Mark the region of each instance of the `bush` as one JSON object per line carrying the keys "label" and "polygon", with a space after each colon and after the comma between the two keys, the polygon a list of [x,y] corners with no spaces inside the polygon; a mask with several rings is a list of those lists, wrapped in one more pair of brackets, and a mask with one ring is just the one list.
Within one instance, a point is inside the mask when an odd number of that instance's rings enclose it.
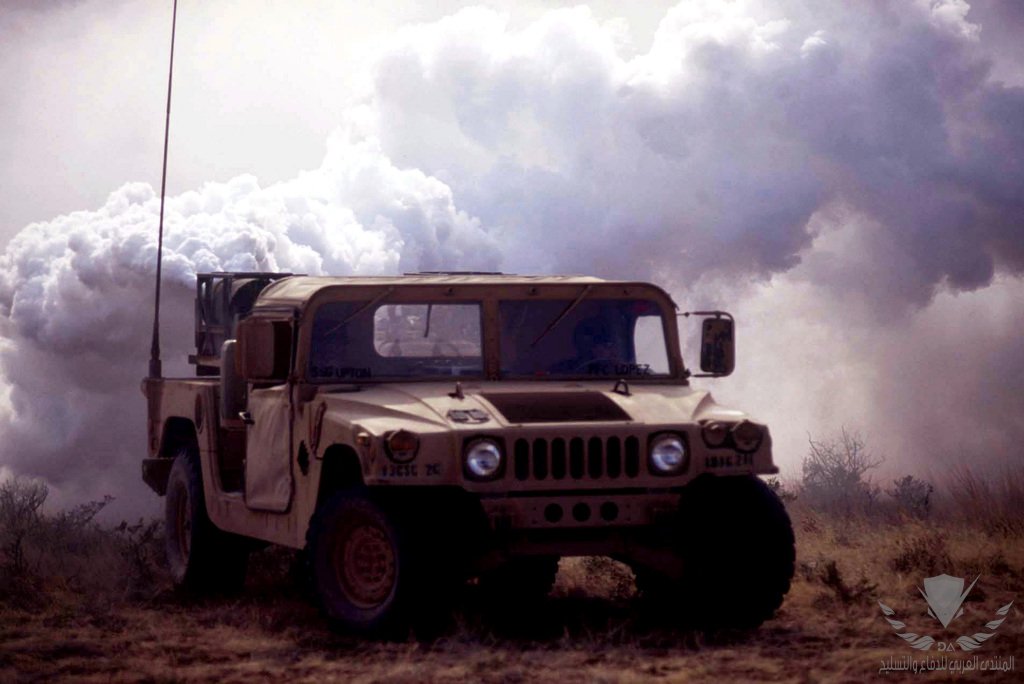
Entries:
{"label": "bush", "polygon": [[832,591],[835,598],[844,605],[849,605],[862,602],[875,596],[877,585],[862,576],[854,583],[849,583],[843,576],[835,560],[828,560],[823,562],[818,572],[817,577],[826,587]]}
{"label": "bush", "polygon": [[886,492],[892,498],[901,512],[919,518],[926,518],[930,512],[930,501],[931,495],[934,491],[934,487],[929,483],[908,475],[894,481],[894,487]]}
{"label": "bush", "polygon": [[895,545],[895,552],[889,561],[889,567],[894,571],[901,574],[932,575],[942,572],[950,572],[953,566],[953,562],[950,556],[944,536],[938,532],[927,532],[919,535],[909,535],[898,538]]}
{"label": "bush", "polygon": [[158,560],[162,555],[159,523],[140,521],[134,525],[123,523],[115,529],[103,528],[94,519],[114,498],[108,497],[53,514],[46,514],[43,509],[49,491],[44,483],[23,478],[13,478],[0,483],[0,602],[28,609],[46,602],[50,594],[71,591],[96,604],[110,603],[126,598],[152,586],[158,578]]}
{"label": "bush", "polygon": [[791,503],[797,499],[797,495],[789,484],[783,481],[778,477],[765,478],[765,484],[785,503]]}
{"label": "bush", "polygon": [[946,483],[953,505],[952,513],[963,521],[980,527],[990,534],[1013,536],[1024,536],[1024,471],[1007,468],[1003,471],[983,475],[965,466],[953,468]]}
{"label": "bush", "polygon": [[801,492],[811,507],[823,511],[847,516],[867,512],[874,506],[881,490],[866,477],[868,471],[882,463],[883,459],[874,459],[867,450],[864,441],[859,435],[850,433],[844,428],[839,435],[823,441],[808,440],[810,449],[802,464]]}
{"label": "bush", "polygon": [[30,562],[28,548],[32,533],[37,530],[41,520],[41,508],[48,495],[48,488],[41,482],[19,478],[14,478],[0,483],[0,555],[0,572],[9,578],[24,576],[29,569]]}

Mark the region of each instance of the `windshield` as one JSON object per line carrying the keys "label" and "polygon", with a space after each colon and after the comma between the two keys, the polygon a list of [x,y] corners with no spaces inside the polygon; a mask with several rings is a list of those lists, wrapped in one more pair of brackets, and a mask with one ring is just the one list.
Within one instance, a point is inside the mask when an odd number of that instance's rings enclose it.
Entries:
{"label": "windshield", "polygon": [[420,377],[483,376],[480,303],[390,303],[368,308],[366,302],[338,302],[327,302],[318,308],[314,319],[310,353],[309,376],[313,382],[345,382],[357,380]]}
{"label": "windshield", "polygon": [[627,378],[667,376],[670,372],[661,311],[656,302],[647,300],[586,298],[579,300],[520,300],[502,301],[499,305],[501,335],[500,340],[502,377],[595,377],[610,376]]}

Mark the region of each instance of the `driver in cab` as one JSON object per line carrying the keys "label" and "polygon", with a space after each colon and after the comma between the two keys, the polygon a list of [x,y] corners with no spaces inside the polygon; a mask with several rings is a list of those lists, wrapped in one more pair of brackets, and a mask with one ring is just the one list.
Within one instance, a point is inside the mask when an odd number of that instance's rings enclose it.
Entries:
{"label": "driver in cab", "polygon": [[608,330],[605,322],[598,318],[588,318],[579,322],[573,333],[573,342],[576,353],[575,357],[561,361],[552,368],[552,372],[564,374],[605,375],[613,375],[618,364],[622,363],[621,352]]}

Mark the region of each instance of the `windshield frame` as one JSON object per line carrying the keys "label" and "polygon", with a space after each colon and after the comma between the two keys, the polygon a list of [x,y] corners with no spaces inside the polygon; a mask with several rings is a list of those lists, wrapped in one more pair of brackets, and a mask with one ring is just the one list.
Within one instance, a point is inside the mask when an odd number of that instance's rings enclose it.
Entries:
{"label": "windshield frame", "polygon": [[[584,283],[565,283],[540,281],[536,282],[423,284],[415,283],[359,284],[355,285],[331,284],[312,294],[301,310],[293,376],[296,381],[318,386],[418,382],[471,382],[484,381],[556,383],[589,381],[607,383],[618,379],[611,375],[505,376],[501,371],[499,302],[508,300],[549,299],[574,301],[589,287],[583,300],[604,299],[648,300],[657,304],[662,320],[662,332],[669,369],[667,374],[647,376],[628,376],[629,383],[660,384],[688,384],[687,375],[680,351],[675,302],[660,288],[649,283],[596,281]],[[357,307],[375,299],[374,304],[358,315],[371,317],[378,307],[390,304],[480,304],[483,374],[464,375],[395,376],[327,380],[310,376],[311,343],[313,338],[313,323],[321,306],[329,302],[340,301],[356,302]]]}

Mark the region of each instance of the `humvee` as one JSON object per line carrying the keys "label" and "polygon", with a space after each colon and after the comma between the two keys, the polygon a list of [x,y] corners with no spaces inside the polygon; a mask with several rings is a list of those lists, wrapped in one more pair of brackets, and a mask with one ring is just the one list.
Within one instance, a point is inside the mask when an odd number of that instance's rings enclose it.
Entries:
{"label": "humvee", "polygon": [[720,406],[689,378],[728,375],[734,364],[733,320],[725,312],[695,312],[703,316],[700,371],[694,374],[681,359],[676,304],[654,284],[562,276],[524,276],[489,273],[423,273],[392,277],[317,277],[272,273],[208,273],[197,277],[195,378],[147,378],[149,455],[143,462],[143,480],[166,500],[167,561],[177,585],[195,591],[236,588],[244,581],[247,557],[254,543],[272,543],[302,551],[316,596],[326,615],[342,627],[369,634],[394,629],[439,606],[459,585],[475,582],[482,593],[513,606],[548,594],[562,556],[601,555],[627,563],[635,573],[640,594],[685,625],[756,626],[774,614],[788,590],[794,567],[794,537],[785,508],[759,475],[776,473],[768,428],[741,412]]}

